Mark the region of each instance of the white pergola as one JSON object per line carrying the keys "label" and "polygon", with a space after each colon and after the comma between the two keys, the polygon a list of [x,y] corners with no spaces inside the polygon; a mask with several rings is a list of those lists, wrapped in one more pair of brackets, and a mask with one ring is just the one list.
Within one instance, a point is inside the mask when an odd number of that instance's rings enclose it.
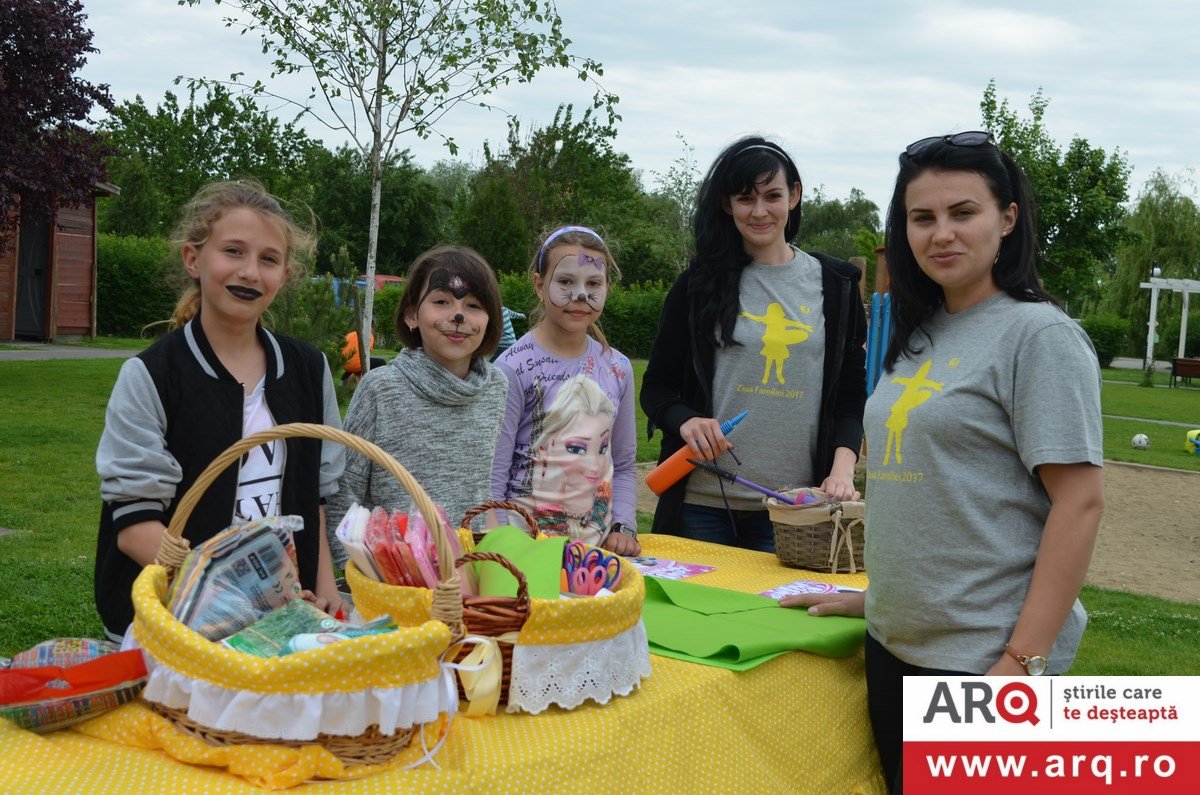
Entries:
{"label": "white pergola", "polygon": [[1148,282],[1140,283],[1141,288],[1151,290],[1151,304],[1149,316],[1146,355],[1144,362],[1148,363],[1153,361],[1153,348],[1157,323],[1157,308],[1160,291],[1165,290],[1182,293],[1181,325],[1177,357],[1184,358],[1189,308],[1189,297],[1191,293],[1200,294],[1200,280],[1159,278],[1151,277]]}

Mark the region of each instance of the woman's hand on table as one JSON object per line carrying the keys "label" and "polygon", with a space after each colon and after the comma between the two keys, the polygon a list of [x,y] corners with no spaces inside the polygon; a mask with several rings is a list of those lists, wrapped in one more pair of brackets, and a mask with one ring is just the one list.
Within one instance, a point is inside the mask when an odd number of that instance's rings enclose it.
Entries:
{"label": "woman's hand on table", "polygon": [[693,417],[682,424],[680,428],[680,435],[683,440],[697,456],[707,461],[713,460],[720,454],[733,447],[726,439],[720,428],[720,422],[713,418]]}
{"label": "woman's hand on table", "polygon": [[801,594],[784,597],[779,604],[784,607],[807,607],[810,615],[817,616],[834,615],[856,617],[864,617],[865,591],[827,594]]}

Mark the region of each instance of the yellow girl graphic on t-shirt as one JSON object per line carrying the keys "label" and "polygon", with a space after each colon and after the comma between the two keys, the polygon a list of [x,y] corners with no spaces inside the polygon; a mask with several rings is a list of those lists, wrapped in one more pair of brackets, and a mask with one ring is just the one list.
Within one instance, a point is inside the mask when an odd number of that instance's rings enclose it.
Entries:
{"label": "yellow girl graphic on t-shirt", "polygon": [[782,305],[778,302],[771,302],[762,316],[756,316],[746,312],[739,313],[743,317],[765,325],[762,339],[763,346],[760,352],[766,360],[764,372],[761,383],[767,385],[772,364],[775,368],[778,384],[787,384],[783,374],[783,363],[791,356],[787,347],[806,341],[814,327],[785,317]]}
{"label": "yellow girl graphic on t-shirt", "polygon": [[927,360],[911,378],[895,377],[889,380],[904,386],[904,390],[894,403],[888,419],[885,423],[888,433],[882,465],[887,466],[894,448],[896,463],[903,464],[902,451],[903,434],[908,424],[908,415],[911,410],[921,405],[931,397],[933,391],[942,391],[944,384],[927,379],[932,365],[932,360]]}

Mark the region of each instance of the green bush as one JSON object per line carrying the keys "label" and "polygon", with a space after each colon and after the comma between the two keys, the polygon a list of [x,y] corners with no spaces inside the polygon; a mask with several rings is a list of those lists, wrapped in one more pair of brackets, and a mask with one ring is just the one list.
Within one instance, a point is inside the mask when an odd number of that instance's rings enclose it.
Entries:
{"label": "green bush", "polygon": [[97,319],[98,333],[107,335],[138,336],[147,325],[169,319],[184,279],[179,275],[183,266],[172,254],[169,242],[161,238],[126,237],[103,234],[97,236]]}
{"label": "green bush", "polygon": [[[1159,317],[1158,322],[1160,337],[1157,347],[1156,358],[1168,360],[1178,356],[1178,346],[1180,330],[1180,318],[1177,311],[1172,318]],[[1200,356],[1200,311],[1191,311],[1188,315],[1188,323],[1185,350],[1185,356],[1192,357]]]}
{"label": "green bush", "polygon": [[507,273],[498,275],[502,304],[513,310],[529,316],[538,305],[539,301],[530,276],[525,272],[518,273]]}
{"label": "green bush", "polygon": [[355,325],[354,309],[347,300],[335,301],[336,291],[332,277],[324,275],[292,280],[279,292],[264,321],[280,333],[307,341],[319,349],[327,358],[341,399],[348,395],[340,381],[341,369],[341,351],[345,343],[345,337]]}
{"label": "green bush", "polygon": [[1129,321],[1114,315],[1097,314],[1082,318],[1081,326],[1088,335],[1096,351],[1101,367],[1109,367],[1114,359],[1123,349],[1130,330]]}
{"label": "green bush", "polygon": [[390,283],[375,293],[373,307],[376,347],[394,349],[400,346],[395,333],[395,316],[405,288]]}
{"label": "green bush", "polygon": [[622,353],[631,358],[648,358],[658,329],[659,321],[668,286],[662,282],[646,282],[646,283],[610,289],[601,322],[601,326],[610,344]]}
{"label": "green bush", "polygon": [[[610,345],[631,358],[644,358],[648,356],[656,334],[659,320],[668,285],[659,280],[640,284],[610,288],[600,325]],[[503,304],[516,311],[529,315],[539,306],[536,292],[529,277],[523,274],[504,274],[499,277]],[[513,325],[518,337],[523,333],[519,322]]]}

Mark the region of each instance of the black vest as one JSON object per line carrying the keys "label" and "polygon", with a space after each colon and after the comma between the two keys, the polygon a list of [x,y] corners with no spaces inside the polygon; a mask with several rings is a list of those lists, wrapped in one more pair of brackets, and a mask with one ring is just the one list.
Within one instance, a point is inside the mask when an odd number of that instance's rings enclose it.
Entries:
{"label": "black vest", "polygon": [[[166,417],[166,448],[182,467],[182,479],[163,520],[168,524],[179,501],[211,461],[242,437],[244,389],[222,365],[205,338],[197,316],[186,328],[174,330],[139,355],[154,383]],[[324,356],[311,345],[292,338],[270,334],[260,327],[257,333],[268,357],[264,395],[275,423],[324,423]],[[314,590],[319,557],[321,441],[316,439],[287,439],[280,505],[280,513],[303,516],[305,530],[295,536],[301,585]],[[131,586],[142,567],[118,549],[112,505],[103,504],[95,565],[95,595],[97,608],[108,631],[123,635],[132,619]],[[193,547],[229,526],[234,516],[239,462],[232,463],[206,490],[188,520],[183,533]]]}

